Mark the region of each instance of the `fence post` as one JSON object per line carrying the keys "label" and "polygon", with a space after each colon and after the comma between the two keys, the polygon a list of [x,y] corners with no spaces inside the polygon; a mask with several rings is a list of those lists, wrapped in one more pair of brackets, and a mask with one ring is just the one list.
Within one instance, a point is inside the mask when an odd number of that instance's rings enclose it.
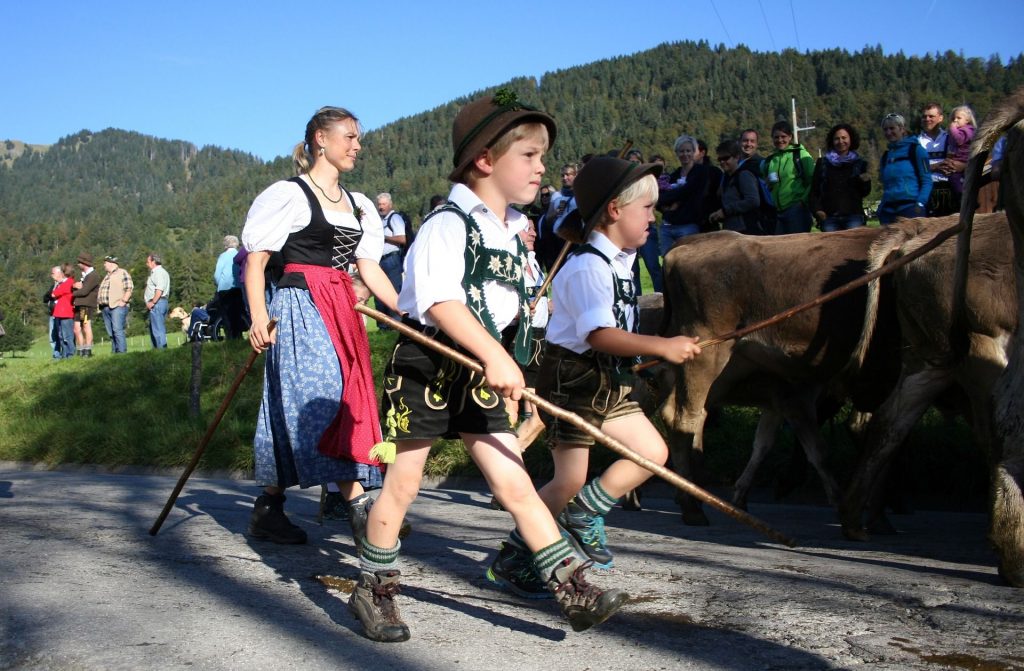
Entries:
{"label": "fence post", "polygon": [[200,402],[201,382],[202,364],[201,360],[202,356],[202,340],[198,338],[192,343],[189,407],[189,416],[194,419],[200,418]]}

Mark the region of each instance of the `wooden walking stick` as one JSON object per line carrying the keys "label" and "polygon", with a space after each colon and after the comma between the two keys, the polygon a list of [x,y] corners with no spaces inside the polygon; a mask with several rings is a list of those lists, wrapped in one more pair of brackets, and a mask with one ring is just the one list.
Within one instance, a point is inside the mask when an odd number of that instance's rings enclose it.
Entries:
{"label": "wooden walking stick", "polygon": [[[260,354],[254,350],[249,355],[221,403],[216,414],[199,443],[191,460],[184,470],[158,518],[149,530],[150,535],[155,536],[158,532],[169,514],[188,479],[197,466],[200,459],[241,384]],[[271,320],[268,325],[268,333],[271,333],[276,325],[276,320]]]}
{"label": "wooden walking stick", "polygon": [[[590,424],[578,415],[553,404],[527,389],[522,389],[522,396],[550,414],[574,425],[621,456],[633,462],[694,497],[710,505],[736,520],[748,525],[772,539],[789,547],[796,547],[796,541],[772,528],[763,521],[713,495],[668,469],[638,454],[619,441]],[[480,363],[400,322],[359,302],[354,308],[359,312],[385,324],[419,343],[436,351],[478,374],[485,374]]]}
{"label": "wooden walking stick", "polygon": [[[553,263],[550,271],[542,284],[530,306],[531,312],[536,309],[537,304],[541,297],[545,295],[552,281],[554,276],[564,261],[573,243],[567,239],[558,255]],[[633,144],[632,140],[627,139],[618,155],[619,158],[624,158],[629,151]]]}

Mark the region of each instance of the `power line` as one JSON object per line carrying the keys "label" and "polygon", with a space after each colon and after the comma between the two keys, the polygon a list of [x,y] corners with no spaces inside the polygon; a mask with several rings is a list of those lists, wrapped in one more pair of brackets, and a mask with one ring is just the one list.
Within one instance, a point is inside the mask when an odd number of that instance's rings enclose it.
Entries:
{"label": "power line", "polygon": [[759,7],[768,33],[772,44],[773,51],[778,51],[768,20],[762,1],[763,0],[758,0]]}
{"label": "power line", "polygon": [[795,11],[793,4],[793,0],[790,0],[790,6],[793,24],[794,33],[796,38],[797,50],[800,51],[801,49],[800,45],[800,41]]}
{"label": "power line", "polygon": [[714,0],[710,0],[711,5],[716,15],[725,34],[729,44],[727,45],[731,48],[735,45],[724,22],[718,10]]}

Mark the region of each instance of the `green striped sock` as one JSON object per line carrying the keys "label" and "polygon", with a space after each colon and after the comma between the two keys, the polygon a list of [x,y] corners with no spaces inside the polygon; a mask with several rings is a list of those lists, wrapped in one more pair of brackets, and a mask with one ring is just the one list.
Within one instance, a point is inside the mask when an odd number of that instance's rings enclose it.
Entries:
{"label": "green striped sock", "polygon": [[396,568],[401,542],[397,541],[395,546],[390,549],[385,549],[371,544],[364,539],[362,543],[362,551],[360,559],[360,569],[367,572],[374,572],[393,569]]}
{"label": "green striped sock", "polygon": [[601,486],[599,477],[594,479],[585,486],[576,497],[576,502],[589,512],[597,516],[603,516],[607,514],[617,502],[619,500],[614,498]]}
{"label": "green striped sock", "polygon": [[576,557],[575,553],[572,547],[565,538],[560,538],[559,540],[533,554],[532,558],[535,566],[540,576],[545,580],[549,578],[554,570],[567,558],[571,559]]}

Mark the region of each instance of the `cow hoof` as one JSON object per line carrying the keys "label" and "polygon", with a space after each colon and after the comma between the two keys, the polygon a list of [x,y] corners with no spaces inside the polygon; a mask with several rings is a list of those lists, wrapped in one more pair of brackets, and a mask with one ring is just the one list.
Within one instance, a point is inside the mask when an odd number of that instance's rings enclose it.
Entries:
{"label": "cow hoof", "polygon": [[681,518],[684,525],[691,526],[710,526],[710,522],[706,515],[701,511],[683,511],[681,514]]}
{"label": "cow hoof", "polygon": [[848,540],[859,542],[866,542],[870,540],[870,535],[865,528],[858,526],[854,526],[842,525],[842,535]]}
{"label": "cow hoof", "polygon": [[885,515],[881,515],[869,521],[867,527],[870,533],[877,535],[896,535],[898,532]]}

